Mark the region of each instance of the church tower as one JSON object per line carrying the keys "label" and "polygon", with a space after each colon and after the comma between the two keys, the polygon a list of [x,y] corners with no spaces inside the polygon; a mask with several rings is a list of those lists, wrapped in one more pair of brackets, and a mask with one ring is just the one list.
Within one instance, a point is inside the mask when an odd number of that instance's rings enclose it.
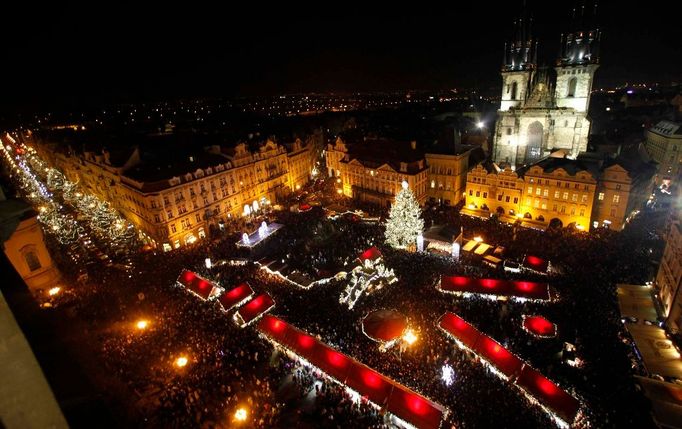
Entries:
{"label": "church tower", "polygon": [[521,107],[529,93],[532,74],[536,68],[537,48],[537,44],[532,40],[530,29],[531,20],[524,16],[522,16],[514,22],[515,32],[515,36],[512,41],[505,43],[505,47],[501,73],[503,82],[501,102],[500,110],[509,110],[512,108]]}
{"label": "church tower", "polygon": [[580,9],[578,18],[574,7],[571,24],[570,33],[561,36],[560,48],[555,70],[557,75],[556,88],[556,103],[558,107],[567,107],[572,108],[579,112],[588,112],[591,91],[595,72],[599,66],[599,52],[601,33],[596,24],[597,7],[596,2],[593,9],[586,14],[584,4]]}
{"label": "church tower", "polygon": [[530,31],[531,20],[524,16],[515,22],[515,36],[512,42],[505,45],[502,69],[502,94],[500,108],[497,113],[492,157],[495,162],[516,166],[530,165],[557,150],[562,149],[573,159],[586,150],[591,125],[587,116],[594,75],[599,65],[600,32],[596,25],[596,5],[587,15],[583,6],[578,13],[574,10],[569,33],[561,36],[559,55],[554,70],[537,66],[538,42],[532,38]]}

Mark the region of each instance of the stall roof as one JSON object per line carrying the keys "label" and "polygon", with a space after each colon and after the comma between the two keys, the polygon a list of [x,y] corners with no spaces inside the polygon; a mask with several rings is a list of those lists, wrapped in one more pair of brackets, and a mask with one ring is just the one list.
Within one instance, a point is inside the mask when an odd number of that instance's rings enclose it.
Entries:
{"label": "stall roof", "polygon": [[674,344],[666,335],[665,330],[659,327],[649,325],[627,324],[626,326],[631,335],[642,358],[644,365],[650,374],[657,374],[663,377],[670,377],[682,380],[682,359]]}
{"label": "stall roof", "polygon": [[618,300],[620,311],[622,317],[634,317],[641,321],[646,320],[655,322],[658,318],[658,314],[653,299],[650,287],[641,285],[618,284],[617,287]]}

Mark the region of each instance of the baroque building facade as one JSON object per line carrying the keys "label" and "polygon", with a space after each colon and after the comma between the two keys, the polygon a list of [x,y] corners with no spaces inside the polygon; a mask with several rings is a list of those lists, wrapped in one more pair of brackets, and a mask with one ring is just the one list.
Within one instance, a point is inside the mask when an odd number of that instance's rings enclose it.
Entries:
{"label": "baroque building facade", "polygon": [[132,152],[116,160],[108,150],[92,151],[86,150],[81,153],[54,151],[44,144],[38,144],[41,153],[70,180],[79,183],[84,190],[111,204],[138,228],[152,246],[168,250],[189,244],[207,236],[211,228],[219,228],[230,220],[256,213],[307,183],[311,176],[315,161],[313,148],[299,139],[287,145],[268,139],[252,150],[244,142],[232,147],[213,145],[187,155],[172,155],[172,164],[145,161],[145,156],[139,147],[132,148]]}
{"label": "baroque building facade", "polygon": [[538,66],[538,42],[531,34],[531,20],[524,17],[515,22],[515,37],[505,47],[501,71],[502,79],[501,104],[497,114],[492,157],[499,164],[505,163],[514,167],[530,164],[548,155],[552,150],[565,149],[573,159],[586,150],[590,127],[590,121],[587,115],[595,71],[599,66],[599,48],[601,34],[595,23],[596,7],[589,17],[584,17],[584,7],[580,19],[574,16],[569,34],[561,36],[559,52],[554,69]]}
{"label": "baroque building facade", "polygon": [[458,145],[451,147],[439,147],[430,152],[422,152],[415,141],[407,142],[370,138],[355,142],[345,140],[338,136],[335,142],[327,145],[326,154],[326,161],[329,177],[336,177],[341,193],[347,197],[385,207],[389,207],[400,190],[402,182],[406,181],[421,205],[428,201],[445,205],[456,205],[463,198],[471,154],[478,149],[474,146]]}

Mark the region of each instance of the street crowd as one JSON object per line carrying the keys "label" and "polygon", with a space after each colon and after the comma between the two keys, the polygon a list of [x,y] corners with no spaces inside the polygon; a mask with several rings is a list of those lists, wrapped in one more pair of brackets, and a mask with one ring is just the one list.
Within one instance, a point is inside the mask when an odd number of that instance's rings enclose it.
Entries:
{"label": "street crowd", "polygon": [[[399,281],[362,298],[352,311],[337,302],[346,282],[341,279],[303,290],[248,263],[242,266],[220,265],[220,260],[249,255],[235,246],[240,233],[225,234],[222,239],[166,252],[148,251],[131,256],[132,269],[98,269],[80,289],[70,310],[88,332],[83,354],[93,351],[110,378],[108,393],[127,406],[130,421],[137,425],[159,427],[236,427],[234,412],[241,407],[249,411],[245,427],[385,427],[389,420],[380,410],[364,402],[354,402],[343,387],[278,350],[252,328],[240,329],[216,302],[204,302],[174,283],[182,268],[191,269],[227,288],[247,280],[257,292],[268,292],[277,303],[272,313],[398,382],[449,408],[446,427],[552,427],[550,417],[509,383],[497,377],[471,353],[461,350],[435,326],[444,311],[456,312],[576,396],[584,405],[576,427],[651,427],[646,408],[631,405],[643,401],[630,379],[632,370],[615,301],[615,283],[641,283],[649,277],[650,261],[661,249],[653,219],[637,218],[621,234],[603,229],[584,234],[565,230],[541,232],[460,216],[455,212],[425,212],[427,226],[433,220],[464,228],[465,236],[481,235],[487,242],[506,247],[505,257],[519,260],[529,253],[549,260],[560,269],[546,277],[528,272],[514,274],[488,268],[466,254],[458,263],[444,256],[393,250],[382,245],[383,228],[351,218],[328,219],[320,207],[305,213],[284,212],[270,218],[286,226],[264,244],[266,257],[286,259],[291,267],[317,276],[353,266],[357,255],[371,245],[380,245],[386,267],[393,268]],[[435,287],[442,274],[548,281],[560,298],[548,303],[497,301],[473,297],[461,298],[439,292]],[[413,345],[399,344],[385,351],[361,332],[361,320],[368,312],[382,308],[394,309],[406,315],[418,339]],[[521,329],[522,314],[541,314],[558,325],[559,336],[553,339],[536,339]],[[567,365],[562,356],[565,342],[573,344],[585,365],[578,368]],[[454,382],[448,386],[440,377],[445,364],[454,368]],[[146,329],[137,329],[134,323],[142,318],[150,322]],[[182,355],[188,358],[187,366],[178,367],[175,360]],[[202,264],[207,256],[215,262],[210,270]]]}

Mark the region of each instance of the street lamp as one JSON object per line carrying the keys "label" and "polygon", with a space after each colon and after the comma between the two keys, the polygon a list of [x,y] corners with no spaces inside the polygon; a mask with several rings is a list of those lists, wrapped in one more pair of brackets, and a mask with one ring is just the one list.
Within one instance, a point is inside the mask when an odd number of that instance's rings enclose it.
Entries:
{"label": "street lamp", "polygon": [[481,129],[485,127],[485,123],[482,121],[478,121],[476,125],[478,129]]}
{"label": "street lamp", "polygon": [[409,345],[410,345],[414,344],[417,340],[418,338],[412,330],[407,330],[403,336],[403,340]]}
{"label": "street lamp", "polygon": [[237,409],[234,415],[235,420],[239,422],[241,422],[245,421],[248,415],[247,410],[244,408],[241,408]]}

